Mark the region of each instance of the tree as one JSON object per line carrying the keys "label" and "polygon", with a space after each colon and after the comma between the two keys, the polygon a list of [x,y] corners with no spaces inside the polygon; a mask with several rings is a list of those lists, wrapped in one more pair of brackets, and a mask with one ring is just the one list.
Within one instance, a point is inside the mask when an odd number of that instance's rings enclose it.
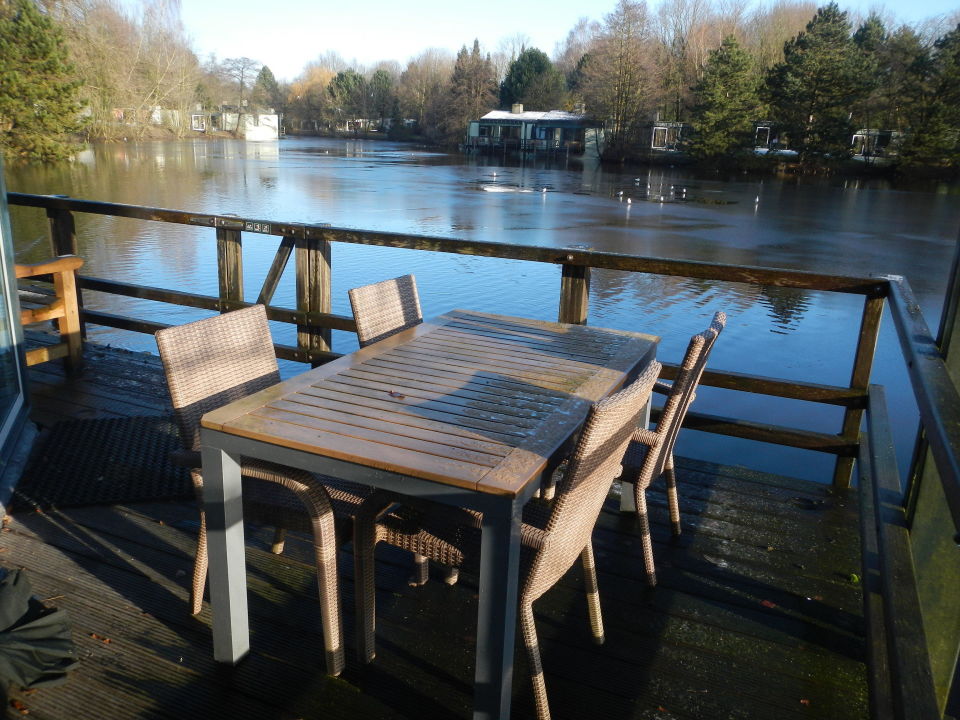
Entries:
{"label": "tree", "polygon": [[852,39],[846,12],[842,12],[834,2],[818,9],[807,28],[784,46],[784,60],[773,67],[767,77],[767,91],[776,117],[783,123],[791,142],[803,155],[824,154],[840,157],[849,154],[851,131],[850,113],[863,94],[861,82],[863,65]]}
{"label": "tree", "polygon": [[370,97],[370,106],[374,117],[378,120],[378,124],[382,128],[385,119],[391,116],[396,104],[396,94],[394,88],[394,75],[382,67],[374,71],[367,84]]}
{"label": "tree", "polygon": [[40,13],[32,0],[13,0],[0,6],[0,82],[0,146],[6,155],[51,160],[67,157],[72,149],[71,136],[81,130],[77,92],[79,84],[66,55],[61,31],[51,20]]}
{"label": "tree", "polygon": [[883,88],[889,85],[890,81],[888,64],[885,57],[888,44],[888,35],[883,22],[879,15],[873,11],[853,35],[853,44],[857,48],[861,64],[861,89],[863,96],[853,109],[857,125],[864,128],[887,128],[890,120],[884,97]]}
{"label": "tree", "polygon": [[500,102],[502,107],[509,107],[515,103],[522,103],[533,108],[547,110],[560,107],[564,104],[565,94],[565,80],[562,74],[555,70],[546,54],[535,48],[522,49],[517,59],[512,62],[505,78],[500,87]]}
{"label": "tree", "polygon": [[638,137],[641,124],[656,104],[655,98],[651,96],[650,78],[655,77],[652,54],[650,26],[646,4],[632,0],[619,0],[613,11],[605,17],[602,28],[584,65],[581,75],[580,89],[590,113],[606,120],[605,153],[609,158],[622,159],[630,153]]}
{"label": "tree", "polygon": [[497,97],[497,89],[495,71],[490,57],[481,53],[478,40],[475,39],[470,52],[464,45],[458,53],[451,78],[449,97],[449,111],[444,120],[444,134],[447,142],[456,142],[465,132],[468,123],[479,118],[495,105]]}
{"label": "tree", "polygon": [[442,116],[446,111],[446,105],[449,94],[449,83],[453,70],[454,58],[444,50],[429,49],[408,61],[407,65],[400,77],[397,91],[402,117],[414,119],[419,132],[429,138],[439,137]]}
{"label": "tree", "polygon": [[350,69],[338,73],[331,81],[328,90],[333,102],[335,110],[340,120],[346,119],[367,118],[368,112],[367,83],[363,76],[354,70]]}
{"label": "tree", "polygon": [[238,120],[237,131],[242,127],[245,107],[247,103],[248,89],[259,72],[261,65],[258,61],[245,57],[224,59],[220,67],[223,76],[236,83]]}
{"label": "tree", "polygon": [[916,115],[905,141],[902,154],[904,165],[953,166],[960,164],[960,138],[957,131],[960,126],[960,23],[956,28],[936,41],[933,54],[920,70],[925,77],[923,84],[928,90],[925,104]]}
{"label": "tree", "polygon": [[252,89],[251,96],[252,101],[257,105],[263,107],[271,108],[280,113],[283,103],[283,99],[279,84],[270,68],[264,65],[260,70]]}
{"label": "tree", "polygon": [[760,103],[757,82],[752,70],[752,61],[733,36],[727,36],[719,49],[711,52],[702,79],[694,89],[695,103],[692,120],[695,132],[690,145],[690,152],[695,157],[708,160],[716,160],[740,154],[751,145],[753,123],[759,116]]}

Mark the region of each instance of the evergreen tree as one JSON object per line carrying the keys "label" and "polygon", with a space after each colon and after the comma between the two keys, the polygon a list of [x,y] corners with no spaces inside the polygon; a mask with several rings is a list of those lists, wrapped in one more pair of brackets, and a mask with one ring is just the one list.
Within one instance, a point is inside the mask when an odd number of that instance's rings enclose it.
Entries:
{"label": "evergreen tree", "polygon": [[79,83],[73,79],[73,69],[68,60],[60,29],[39,11],[33,0],[12,0],[0,4],[0,123],[0,148],[6,155],[51,160],[66,157],[72,152],[71,136],[81,130],[80,109],[76,99]]}
{"label": "evergreen tree", "polygon": [[456,142],[463,136],[470,121],[476,120],[491,109],[497,101],[497,85],[494,67],[489,55],[484,56],[480,51],[479,42],[475,39],[472,50],[468,51],[464,45],[458,53],[451,78],[448,108],[448,113],[443,122],[447,142]]}
{"label": "evergreen tree", "polygon": [[772,67],[768,74],[766,86],[774,114],[784,124],[792,145],[803,154],[827,153],[836,158],[848,155],[852,131],[850,115],[863,93],[861,82],[864,67],[852,38],[846,12],[842,12],[834,2],[820,8],[805,30],[784,45],[784,61]]}
{"label": "evergreen tree", "polygon": [[264,65],[260,70],[253,87],[252,96],[253,102],[262,107],[270,107],[279,112],[281,111],[282,101],[282,94],[278,83],[274,75],[268,66]]}
{"label": "evergreen tree", "polygon": [[927,77],[925,85],[929,88],[926,104],[910,128],[904,143],[903,162],[908,165],[947,166],[956,166],[960,165],[960,97],[960,24],[953,30],[936,41],[933,56],[926,65]]}
{"label": "evergreen tree", "polygon": [[728,36],[717,50],[711,51],[702,79],[693,90],[695,101],[692,116],[694,134],[690,144],[690,153],[698,159],[715,160],[740,154],[752,145],[753,123],[760,115],[760,102],[757,82],[749,55],[742,49],[733,36]]}
{"label": "evergreen tree", "polygon": [[889,72],[890,68],[886,58],[888,49],[888,34],[881,18],[876,13],[872,13],[853,35],[853,42],[858,51],[861,64],[861,85],[862,97],[853,109],[855,124],[860,128],[889,129],[892,114],[885,101],[883,90],[890,82]]}
{"label": "evergreen tree", "polygon": [[393,78],[390,73],[381,68],[373,72],[367,84],[371,99],[371,108],[373,115],[379,122],[381,128],[385,119],[390,117],[396,103]]}
{"label": "evergreen tree", "polygon": [[500,101],[502,107],[508,108],[515,103],[522,103],[530,109],[538,109],[547,110],[560,107],[564,103],[565,89],[565,77],[555,69],[546,54],[535,48],[523,49],[517,58],[511,63],[506,76],[500,87]]}
{"label": "evergreen tree", "polygon": [[888,37],[884,61],[887,71],[887,82],[880,88],[890,117],[890,129],[903,133],[921,124],[921,119],[931,101],[933,90],[932,82],[933,64],[931,52],[918,33],[908,26],[901,26]]}

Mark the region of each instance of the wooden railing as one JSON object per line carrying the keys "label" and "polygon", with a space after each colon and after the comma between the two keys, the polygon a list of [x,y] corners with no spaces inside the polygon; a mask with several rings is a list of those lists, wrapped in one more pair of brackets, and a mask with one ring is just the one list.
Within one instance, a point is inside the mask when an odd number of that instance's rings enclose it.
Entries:
{"label": "wooden railing", "polygon": [[[849,385],[837,386],[707,370],[701,382],[714,387],[844,407],[844,419],[840,433],[816,432],[690,412],[684,426],[703,431],[828,453],[836,456],[833,486],[843,489],[850,484],[855,459],[859,461],[864,590],[870,655],[871,704],[873,717],[922,718],[941,717],[953,679],[933,676],[925,635],[924,612],[918,593],[923,573],[937,573],[943,568],[913,566],[908,493],[901,489],[882,389],[869,386],[882,312],[886,302],[894,319],[920,413],[921,430],[935,470],[945,515],[937,529],[953,542],[945,561],[956,574],[960,537],[960,399],[937,340],[933,338],[905,279],[897,277],[847,277],[788,270],[641,257],[586,250],[559,249],[298,224],[43,196],[9,193],[9,204],[46,209],[55,254],[77,254],[74,212],[213,228],[218,248],[219,294],[215,297],[81,276],[80,288],[222,312],[244,307],[242,233],[278,236],[278,249],[255,302],[266,304],[269,319],[297,325],[297,347],[275,346],[278,357],[317,364],[338,356],[330,350],[330,330],[356,330],[352,318],[331,314],[331,246],[340,242],[531,261],[562,266],[558,321],[585,324],[588,311],[591,268],[596,268],[788,288],[862,295],[863,303]],[[164,324],[83,309],[83,321],[151,334]],[[270,304],[291,255],[296,263],[296,309],[282,308]],[[861,424],[867,411],[868,432],[861,436]],[[665,366],[666,376],[675,377],[676,366]],[[960,295],[960,283],[951,284],[953,294]]]}
{"label": "wooden railing", "polygon": [[[833,482],[838,486],[849,486],[872,366],[887,283],[882,279],[836,276],[796,271],[649,258],[594,251],[535,247],[407,234],[367,231],[217,215],[44,196],[9,193],[10,204],[46,209],[55,254],[76,253],[74,211],[213,228],[217,239],[219,295],[215,297],[81,276],[80,288],[224,312],[246,306],[242,281],[242,233],[278,236],[279,246],[256,302],[266,304],[270,319],[297,325],[297,347],[277,345],[277,357],[316,364],[337,357],[330,349],[330,330],[355,330],[352,318],[331,314],[331,277],[330,250],[333,243],[352,243],[558,264],[562,267],[558,321],[585,324],[588,310],[591,268],[596,268],[781,287],[860,294],[864,297],[864,306],[849,386],[832,386],[726,372],[708,372],[702,381],[707,385],[777,397],[844,406],[844,419],[841,434],[816,432],[692,413],[688,417],[688,426],[703,431],[829,453],[837,456]],[[133,331],[152,333],[163,327],[161,323],[84,310],[83,321]],[[297,309],[280,308],[270,304],[282,273],[291,255],[295,255]],[[665,369],[669,376],[677,369],[669,366]]]}

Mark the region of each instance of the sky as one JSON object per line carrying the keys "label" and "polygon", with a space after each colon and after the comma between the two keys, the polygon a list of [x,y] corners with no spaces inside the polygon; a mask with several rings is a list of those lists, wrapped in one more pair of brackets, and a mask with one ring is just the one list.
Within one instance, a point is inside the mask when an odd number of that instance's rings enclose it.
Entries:
{"label": "sky", "polygon": [[[495,52],[503,39],[522,34],[530,39],[530,45],[552,56],[556,43],[562,42],[581,16],[599,21],[614,8],[615,0],[585,3],[581,0],[555,0],[532,3],[519,0],[488,0],[482,3],[467,3],[448,0],[375,0],[324,2],[304,0],[181,0],[181,18],[198,54],[204,60],[213,52],[219,59],[247,56],[268,66],[279,80],[294,80],[308,62],[332,50],[348,61],[369,66],[380,60],[394,60],[402,64],[429,48],[442,48],[454,53],[477,38],[485,51]],[[876,7],[883,7],[900,22],[912,23],[960,10],[960,0],[838,0],[842,9],[865,13]],[[658,0],[648,0],[650,7],[656,7]]]}

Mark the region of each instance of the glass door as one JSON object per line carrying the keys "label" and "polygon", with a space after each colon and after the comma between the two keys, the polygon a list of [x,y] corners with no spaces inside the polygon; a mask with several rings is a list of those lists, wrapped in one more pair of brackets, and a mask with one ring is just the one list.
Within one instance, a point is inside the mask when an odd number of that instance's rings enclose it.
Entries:
{"label": "glass door", "polygon": [[[5,458],[9,455],[7,445],[25,419],[25,386],[21,352],[22,336],[17,315],[19,311],[15,296],[16,286],[13,267],[14,263],[12,238],[7,210],[6,191],[3,173],[2,159],[0,159],[0,447]],[[4,464],[0,463],[0,475]]]}

